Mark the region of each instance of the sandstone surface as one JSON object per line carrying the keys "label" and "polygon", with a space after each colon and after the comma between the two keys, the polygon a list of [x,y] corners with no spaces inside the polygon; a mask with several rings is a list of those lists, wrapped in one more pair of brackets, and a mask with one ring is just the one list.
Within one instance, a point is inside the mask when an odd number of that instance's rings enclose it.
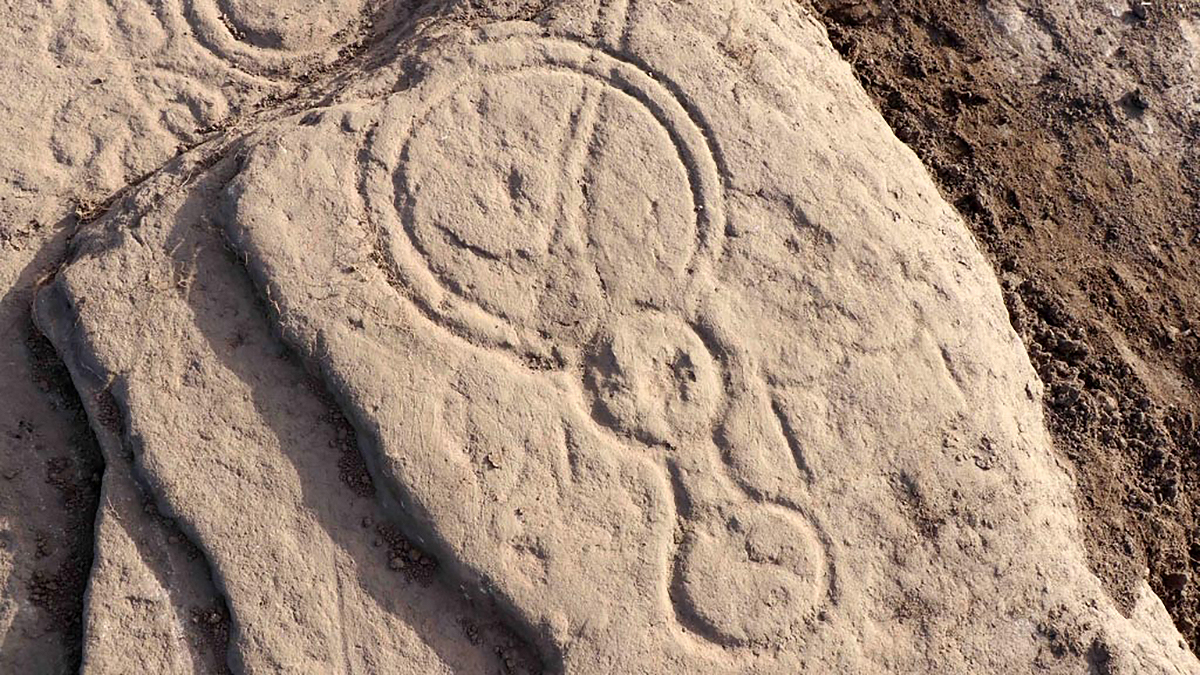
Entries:
{"label": "sandstone surface", "polygon": [[34,318],[68,366],[106,458],[85,624],[84,671],[118,672],[127,664],[160,672],[543,672],[591,673],[978,672],[1200,673],[1158,599],[1144,583],[1133,611],[1124,615],[1087,566],[1069,473],[1050,446],[1040,408],[1041,386],[1006,315],[995,275],[916,157],[894,137],[812,17],[794,2],[579,2],[483,15],[452,6],[400,21],[352,56],[337,53],[341,14],[299,5],[293,15],[236,2],[218,27],[196,2],[197,37],[221,62],[263,78],[291,73],[294,63],[324,63],[335,75],[179,154],[75,235],[67,262],[37,293]]}

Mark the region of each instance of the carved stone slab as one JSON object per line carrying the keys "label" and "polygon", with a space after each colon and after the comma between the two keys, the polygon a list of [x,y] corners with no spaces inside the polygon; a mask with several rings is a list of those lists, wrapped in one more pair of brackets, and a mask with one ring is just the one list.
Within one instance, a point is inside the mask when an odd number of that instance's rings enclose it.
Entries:
{"label": "carved stone slab", "polygon": [[517,26],[493,27],[425,57],[421,81],[375,105],[323,111],[303,127],[258,142],[228,192],[226,228],[277,314],[284,337],[332,384],[406,513],[459,564],[459,574],[494,591],[570,672],[765,672],[811,665],[840,669],[959,670],[1039,660],[1039,615],[1067,605],[1068,624],[1095,626],[1097,647],[1138,663],[1144,649],[1186,660],[1174,637],[1143,643],[1085,569],[1065,475],[1052,458],[1038,409],[1038,384],[1005,318],[995,281],[962,227],[912,156],[885,129],[810,23],[798,19],[791,39],[766,16],[742,12],[759,52],[741,63],[699,17],[686,19],[669,3],[638,3],[612,42],[551,36]]}
{"label": "carved stone slab", "polygon": [[[272,657],[285,652],[301,667],[371,668],[339,657],[334,584],[351,564],[283,560],[311,540],[328,556],[348,555],[304,517],[337,512],[335,491],[305,502],[305,472],[294,478],[279,454],[298,460],[278,434],[300,423],[255,401],[253,390],[279,406],[293,376],[222,361],[213,327],[243,325],[242,312],[264,312],[280,338],[327,387],[353,426],[383,509],[438,555],[444,575],[470,594],[487,596],[538,649],[546,669],[573,673],[1012,672],[1196,672],[1198,667],[1149,589],[1131,616],[1123,616],[1086,566],[1067,473],[1054,457],[1040,414],[1040,386],[1010,326],[993,273],[916,158],[892,135],[812,20],[794,3],[563,2],[541,22],[438,27],[419,49],[347,86],[337,100],[252,132],[194,188],[167,212],[151,197],[132,205],[152,231],[113,227],[102,251],[99,234],[56,282],[101,370],[128,383],[131,415],[162,434],[144,447],[151,481],[208,550],[229,597],[247,670],[288,669]],[[180,222],[207,241],[219,230],[255,290],[233,283],[227,261],[187,283],[220,287],[221,306],[190,301],[137,325],[145,343],[192,345],[146,362],[129,344],[121,313],[147,259],[176,258],[202,240],[161,234]],[[202,443],[202,424],[189,425],[187,450],[168,449],[167,425],[190,404],[205,411],[204,423],[243,420]],[[217,497],[193,492],[193,466],[220,480],[226,499],[260,505],[237,521],[211,516]],[[275,590],[255,586],[269,576],[301,612],[284,618],[265,609]],[[203,383],[186,405],[161,392],[187,390],[169,378]],[[286,43],[291,29],[259,16]],[[236,298],[256,293],[257,309]]]}

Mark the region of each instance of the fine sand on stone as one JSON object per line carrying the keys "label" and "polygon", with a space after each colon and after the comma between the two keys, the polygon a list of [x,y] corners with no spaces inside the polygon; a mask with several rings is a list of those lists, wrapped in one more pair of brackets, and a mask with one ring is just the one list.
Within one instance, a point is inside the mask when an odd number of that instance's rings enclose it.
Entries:
{"label": "fine sand on stone", "polygon": [[[1158,600],[1143,583],[1133,613],[1123,617],[1086,565],[1067,474],[1053,457],[1039,409],[1040,386],[1005,315],[994,275],[915,157],[893,137],[813,20],[792,2],[563,2],[539,14],[539,23],[426,20],[410,42],[388,37],[319,104],[297,96],[292,116],[219,138],[173,161],[76,237],[69,263],[37,294],[36,320],[70,368],[107,458],[96,558],[85,617],[84,671],[210,672],[212,638],[185,610],[216,591],[229,609],[227,664],[236,672],[1022,672],[1200,672]],[[291,47],[334,32],[316,9],[309,25],[241,8],[222,57],[236,63],[245,38]]]}

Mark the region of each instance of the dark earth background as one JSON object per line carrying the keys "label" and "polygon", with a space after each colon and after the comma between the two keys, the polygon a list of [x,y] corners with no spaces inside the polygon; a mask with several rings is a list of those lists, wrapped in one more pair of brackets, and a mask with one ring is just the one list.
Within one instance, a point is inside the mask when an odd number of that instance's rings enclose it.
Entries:
{"label": "dark earth background", "polygon": [[1194,651],[1200,652],[1200,338],[1200,38],[1200,2],[1101,2],[918,0],[814,0],[833,41],[894,130],[927,164],[946,198],[961,212],[1000,276],[1011,319],[1046,387],[1045,409],[1058,448],[1073,466],[1092,566],[1125,610],[1144,571]]}

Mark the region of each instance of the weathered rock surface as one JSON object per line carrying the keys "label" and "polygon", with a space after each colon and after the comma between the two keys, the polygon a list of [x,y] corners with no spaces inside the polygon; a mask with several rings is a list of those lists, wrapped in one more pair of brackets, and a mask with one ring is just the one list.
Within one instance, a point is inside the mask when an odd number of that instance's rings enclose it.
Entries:
{"label": "weathered rock surface", "polygon": [[[916,158],[893,136],[813,21],[794,2],[562,2],[533,23],[427,24],[420,45],[364,72],[313,108],[179,158],[76,239],[73,259],[38,296],[37,321],[61,352],[86,400],[111,400],[123,423],[101,436],[110,457],[127,447],[131,464],[110,464],[105,491],[144,489],[204,556],[231,615],[229,665],[244,672],[481,672],[493,668],[599,673],[946,672],[1200,672],[1156,597],[1145,589],[1132,615],[1123,617],[1086,565],[1068,476],[1045,438],[1038,381],[1006,317],[995,276]],[[181,616],[123,608],[103,560],[159,571],[185,561],[137,552],[104,513],[88,617],[87,664],[99,664],[122,643],[97,629],[142,636],[141,662],[196,670],[161,643],[188,633]],[[248,13],[240,30],[285,44],[336,33],[317,10],[309,27]],[[177,614],[182,604],[153,572],[136,571],[125,582]],[[541,653],[494,627],[475,649],[462,621],[511,626]],[[421,584],[429,554],[438,558],[440,583]]]}
{"label": "weathered rock surface", "polygon": [[[91,535],[100,459],[78,402],[45,386],[47,363],[29,318],[33,284],[58,266],[78,214],[96,213],[110,195],[162,166],[164,162],[330,74],[397,13],[407,11],[408,3],[319,3],[279,1],[252,3],[217,0],[165,0],[72,1],[10,0],[0,10],[0,116],[5,151],[0,161],[0,400],[0,530],[0,673],[63,673],[77,666],[79,605],[91,558]],[[254,32],[265,21],[279,19],[269,30]]]}
{"label": "weathered rock surface", "polygon": [[[273,337],[245,275],[206,216],[205,205],[223,175],[220,166],[211,177],[169,196],[135,222],[120,217],[109,223],[135,238],[102,256],[81,261],[52,288],[39,294],[37,316],[66,359],[81,390],[111,400],[129,424],[113,434],[133,453],[136,474],[160,503],[155,507],[176,520],[212,566],[214,579],[232,614],[230,666],[239,672],[483,672],[492,655],[471,646],[459,620],[472,615],[456,591],[428,583],[432,561],[413,552],[380,512],[348,426],[322,399],[323,393]],[[155,665],[152,671],[209,672],[195,664],[163,662],[180,651],[175,643],[133,638],[157,632],[165,638],[182,623],[223,624],[225,616],[184,611],[191,607],[177,598],[157,611],[124,615],[138,577],[105,586],[106,557],[122,555],[129,547],[126,538],[105,530],[105,508],[97,544],[98,559],[86,615],[85,672],[108,673],[114,658]],[[109,308],[120,327],[74,323],[83,296]],[[104,481],[106,493],[120,480],[122,466],[111,464]],[[73,288],[73,278],[88,288]]]}

